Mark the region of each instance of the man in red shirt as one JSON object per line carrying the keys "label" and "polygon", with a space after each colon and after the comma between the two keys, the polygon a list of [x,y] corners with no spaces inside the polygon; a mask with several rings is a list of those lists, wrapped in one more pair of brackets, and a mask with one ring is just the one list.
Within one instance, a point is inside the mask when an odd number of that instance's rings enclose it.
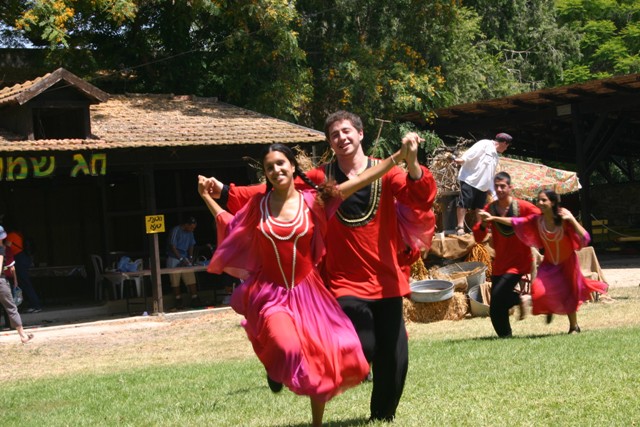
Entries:
{"label": "man in red shirt", "polygon": [[[521,297],[514,289],[524,275],[531,272],[533,258],[531,248],[526,245],[516,236],[512,227],[490,222],[479,221],[474,225],[473,230],[474,237],[477,242],[482,242],[491,229],[495,258],[492,265],[490,316],[493,327],[499,337],[512,337],[512,331],[509,320],[509,308],[521,304]],[[512,217],[523,217],[540,213],[539,209],[529,202],[514,198],[511,194],[512,187],[510,175],[504,171],[495,175],[494,182],[497,200],[486,205],[484,209],[495,216]],[[522,306],[520,316],[523,317]]]}
{"label": "man in red shirt", "polygon": [[[393,421],[402,394],[408,367],[408,342],[403,315],[403,297],[411,293],[407,278],[403,272],[398,257],[406,249],[398,246],[402,241],[398,225],[399,219],[396,200],[423,224],[430,224],[429,241],[432,236],[434,224],[432,206],[437,190],[435,180],[427,168],[420,165],[415,157],[406,159],[408,173],[396,166],[382,177],[352,195],[342,203],[337,213],[329,220],[326,238],[326,253],[322,267],[325,280],[343,310],[352,321],[360,339],[365,356],[372,365],[373,385],[370,407],[372,421],[379,420]],[[338,184],[358,175],[378,160],[366,156],[361,143],[364,137],[362,120],[356,115],[343,110],[329,115],[325,122],[325,133],[329,144],[335,154],[336,160],[306,172],[309,178],[318,184],[333,178]],[[214,179],[216,190],[212,196],[226,199],[228,211],[235,212],[242,208],[250,196],[264,190],[263,186],[240,187],[223,185]]]}

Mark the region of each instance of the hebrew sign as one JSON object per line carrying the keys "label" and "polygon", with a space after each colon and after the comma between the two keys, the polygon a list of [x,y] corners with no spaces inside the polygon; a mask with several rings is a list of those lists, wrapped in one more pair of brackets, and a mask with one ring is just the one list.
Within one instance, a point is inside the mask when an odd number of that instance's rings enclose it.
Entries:
{"label": "hebrew sign", "polygon": [[[56,169],[56,156],[46,156],[34,157],[10,156],[4,158],[0,157],[0,181],[13,181],[24,180],[30,177],[35,178],[44,178],[53,176]],[[88,154],[72,154],[72,161],[73,165],[70,172],[70,177],[75,177],[87,175],[93,176],[106,175],[107,158],[106,153]]]}

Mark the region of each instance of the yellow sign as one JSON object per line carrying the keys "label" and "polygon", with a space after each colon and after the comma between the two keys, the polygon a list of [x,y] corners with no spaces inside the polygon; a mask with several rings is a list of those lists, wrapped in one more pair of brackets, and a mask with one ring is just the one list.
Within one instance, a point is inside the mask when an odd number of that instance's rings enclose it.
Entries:
{"label": "yellow sign", "polygon": [[165,232],[165,224],[164,215],[150,215],[145,217],[146,229],[146,233],[149,234]]}

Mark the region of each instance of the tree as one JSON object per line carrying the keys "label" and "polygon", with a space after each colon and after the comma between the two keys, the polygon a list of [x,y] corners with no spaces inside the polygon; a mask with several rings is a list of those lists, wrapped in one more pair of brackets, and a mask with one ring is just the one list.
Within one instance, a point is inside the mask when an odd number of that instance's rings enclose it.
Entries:
{"label": "tree", "polygon": [[577,35],[567,26],[557,20],[555,4],[555,0],[469,0],[464,3],[475,10],[482,17],[481,30],[492,43],[495,52],[502,56],[501,62],[518,82],[522,83],[529,90],[561,84],[563,80],[563,72],[568,63],[577,59],[580,55]]}
{"label": "tree", "polygon": [[605,78],[618,75],[640,72],[640,4],[640,0],[558,0],[557,4],[558,16],[558,22],[573,29],[580,37],[580,45],[582,56],[571,62],[565,72],[564,83],[576,83],[598,78]]}
{"label": "tree", "polygon": [[193,0],[185,1],[147,0],[34,0],[30,2],[10,0],[10,4],[1,9],[0,21],[13,26],[36,45],[50,46],[49,63],[53,66],[63,65],[108,91],[168,92],[220,97],[224,100],[282,118],[295,119],[300,117],[312,93],[309,83],[310,74],[305,64],[305,52],[298,47],[294,27],[298,12],[286,2],[275,0]]}

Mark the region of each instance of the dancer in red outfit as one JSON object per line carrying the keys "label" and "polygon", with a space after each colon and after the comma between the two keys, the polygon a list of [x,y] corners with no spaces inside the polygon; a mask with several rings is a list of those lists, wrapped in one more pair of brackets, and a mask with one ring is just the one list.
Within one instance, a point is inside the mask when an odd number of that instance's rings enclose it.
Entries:
{"label": "dancer in red outfit", "polygon": [[525,218],[501,218],[486,212],[480,214],[485,221],[492,221],[504,224],[512,224],[518,237],[528,245],[544,249],[544,258],[538,269],[536,278],[532,284],[532,314],[547,314],[549,322],[552,314],[566,314],[569,319],[569,333],[582,331],[577,322],[577,311],[582,302],[589,300],[592,292],[606,293],[609,286],[605,283],[585,278],[581,272],[576,251],[589,243],[590,237],[570,211],[559,206],[560,198],[553,190],[543,190],[538,195],[538,206],[543,213],[539,215],[532,215]]}
{"label": "dancer in red outfit", "polygon": [[316,266],[325,252],[324,240],[328,221],[343,200],[381,176],[406,156],[409,149],[416,154],[419,137],[414,133],[411,140],[406,140],[401,151],[360,174],[357,178],[338,185],[327,183],[323,189],[299,191],[294,187],[294,177],[298,176],[313,184],[298,167],[292,149],[280,144],[270,145],[263,159],[263,167],[268,183],[265,192],[255,195],[234,217],[219,206],[210,195],[210,181],[199,176],[199,192],[216,219],[220,242],[209,267],[210,273],[226,272],[244,280],[232,296],[232,307],[246,318],[243,324],[255,351],[273,381],[283,383],[294,392],[311,398],[313,425],[321,425],[325,402],[345,389],[359,384],[367,375],[369,367],[352,324],[324,285]]}
{"label": "dancer in red outfit", "polygon": [[[320,269],[331,291],[344,311],[354,324],[367,360],[372,364],[373,384],[370,404],[371,420],[393,421],[404,387],[408,366],[408,342],[403,313],[403,297],[410,293],[407,276],[402,270],[402,262],[410,262],[413,254],[404,257],[402,244],[409,246],[415,255],[415,249],[425,250],[430,246],[435,223],[432,207],[437,190],[435,180],[427,168],[418,164],[417,151],[406,156],[407,172],[395,167],[387,174],[358,191],[344,201],[336,214],[329,220],[326,240],[327,254]],[[344,111],[338,111],[328,116],[325,122],[325,134],[336,159],[306,173],[317,184],[333,179],[341,184],[357,178],[359,174],[380,161],[365,155],[362,144],[364,138],[362,121],[357,115]],[[234,185],[227,186],[211,177],[213,198],[228,199],[227,208],[232,212],[242,208],[253,194],[264,191],[264,186],[239,187]],[[402,140],[415,137],[410,133]]]}
{"label": "dancer in red outfit", "polygon": [[[530,247],[518,239],[512,227],[495,222],[491,223],[480,221],[474,225],[473,230],[474,237],[477,242],[482,242],[490,229],[495,252],[495,257],[492,264],[490,318],[497,335],[502,338],[512,336],[512,331],[509,320],[509,309],[516,305],[520,305],[520,318],[524,317],[523,307],[520,295],[513,290],[520,281],[522,276],[531,272],[533,259]],[[539,209],[529,202],[512,197],[511,192],[512,187],[510,175],[505,172],[499,172],[494,179],[494,184],[497,200],[485,206],[484,210],[495,216],[504,217],[524,217],[540,213]]]}

